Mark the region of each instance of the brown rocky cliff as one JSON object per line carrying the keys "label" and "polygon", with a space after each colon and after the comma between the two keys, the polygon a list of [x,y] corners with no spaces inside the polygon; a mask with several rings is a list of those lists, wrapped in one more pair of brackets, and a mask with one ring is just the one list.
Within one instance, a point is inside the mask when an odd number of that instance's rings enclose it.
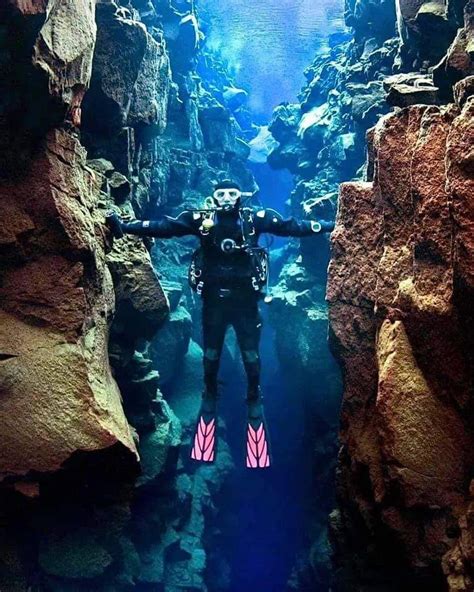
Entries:
{"label": "brown rocky cliff", "polygon": [[121,442],[136,459],[136,449],[122,409],[119,391],[110,371],[107,346],[108,324],[115,305],[112,279],[105,261],[104,230],[96,213],[98,190],[93,174],[84,167],[85,153],[77,141],[63,131],[50,133],[44,152],[35,159],[30,175],[20,183],[4,185],[1,190],[2,244],[5,254],[2,271],[1,308],[2,393],[0,403],[0,472],[2,476],[55,470],[77,450],[97,450]]}
{"label": "brown rocky cliff", "polygon": [[[87,165],[85,150],[79,141],[76,127],[80,122],[81,100],[90,83],[96,38],[95,3],[90,0],[65,2],[23,2],[13,0],[1,9],[21,51],[14,53],[5,77],[6,101],[1,122],[2,141],[11,143],[0,151],[1,286],[0,293],[1,317],[0,480],[56,471],[77,452],[98,451],[118,445],[125,449],[124,476],[131,468],[136,472],[138,456],[131,430],[124,415],[120,393],[109,366],[109,330],[116,304],[127,306],[134,314],[137,338],[153,334],[167,311],[167,302],[151,264],[150,256],[141,243],[130,243],[106,261],[106,253],[111,250],[103,219],[107,197],[102,191],[103,177]],[[149,91],[153,94],[155,113],[142,115],[153,124],[161,117],[158,100],[161,96],[155,87]],[[124,268],[114,287],[111,273],[120,265]],[[3,51],[11,51],[10,38],[5,37]],[[166,107],[168,87],[163,83],[163,103]],[[139,101],[135,100],[135,117],[140,118]],[[146,94],[141,85],[140,100],[145,100]],[[154,63],[153,56],[145,63]]]}
{"label": "brown rocky cliff", "polygon": [[[109,207],[128,218],[157,216],[156,206],[171,202],[177,209],[208,194],[217,175],[226,170],[251,187],[254,179],[235,150],[238,142],[228,133],[235,123],[231,112],[222,107],[212,135],[212,154],[200,126],[213,118],[200,116],[199,91],[202,82],[195,69],[201,35],[193,7],[169,1],[149,3],[84,0],[9,0],[0,2],[0,52],[2,97],[0,111],[0,590],[122,590],[136,587],[178,589],[183,585],[203,590],[214,560],[214,527],[218,507],[211,504],[233,464],[223,442],[215,471],[204,467],[188,477],[189,443],[201,392],[195,376],[202,371],[202,352],[196,343],[187,356],[191,317],[183,307],[182,264],[192,249],[155,248],[155,264],[161,263],[160,277],[166,277],[169,259],[179,269],[178,282],[167,283],[168,301],[150,257],[152,241],[130,236],[113,241],[103,221]],[[178,400],[187,395],[179,420],[160,392],[157,358],[164,365],[170,357],[181,380]],[[177,328],[150,347],[150,343],[167,316],[171,303]]]}
{"label": "brown rocky cliff", "polygon": [[[332,253],[327,294],[330,305],[331,343],[343,369],[344,391],[341,425],[341,447],[338,472],[338,507],[332,516],[333,539],[339,571],[356,570],[369,580],[373,575],[428,590],[444,589],[446,580],[451,591],[474,591],[473,523],[469,487],[474,468],[472,422],[473,268],[473,210],[474,176],[472,153],[474,142],[474,98],[471,75],[457,83],[454,92],[457,102],[443,106],[414,105],[384,116],[370,134],[373,180],[341,184],[336,228],[332,236]],[[471,4],[467,3],[465,32],[469,30]],[[351,590],[361,588],[353,581]]]}

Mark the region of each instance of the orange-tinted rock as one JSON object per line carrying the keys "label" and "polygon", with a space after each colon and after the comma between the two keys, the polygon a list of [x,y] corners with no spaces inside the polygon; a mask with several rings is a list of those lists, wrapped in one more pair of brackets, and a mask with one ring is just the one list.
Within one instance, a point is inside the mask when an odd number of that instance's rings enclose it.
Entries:
{"label": "orange-tinted rock", "polygon": [[48,472],[56,470],[77,451],[95,451],[120,443],[129,451],[130,466],[138,460],[135,445],[122,409],[120,393],[110,371],[107,347],[109,322],[115,306],[112,278],[105,262],[105,236],[98,204],[99,194],[97,180],[85,166],[85,154],[78,141],[64,132],[54,131],[32,165],[30,174],[15,184],[2,186],[0,208],[3,254],[0,298],[1,316],[0,349],[2,356],[0,379],[1,386],[0,407],[0,479],[8,475],[22,475],[31,471]]}
{"label": "orange-tinted rock", "polygon": [[[338,549],[370,557],[370,549],[379,549],[385,566],[409,565],[414,572],[439,573],[442,557],[452,591],[469,589],[470,575],[464,541],[473,536],[472,524],[464,518],[468,479],[474,465],[472,433],[469,428],[472,387],[472,363],[469,354],[474,326],[468,303],[472,303],[474,263],[472,259],[474,218],[472,157],[474,114],[473,99],[468,96],[461,101],[462,112],[455,106],[412,106],[381,118],[372,135],[373,183],[350,183],[341,185],[337,225],[332,237],[332,250],[327,295],[329,301],[332,345],[343,369],[344,380],[338,489],[339,511],[335,514]],[[456,545],[456,520],[468,525],[461,528],[461,539]],[[390,544],[397,544],[398,552],[385,556]]]}
{"label": "orange-tinted rock", "polygon": [[24,15],[44,14],[49,0],[6,0]]}
{"label": "orange-tinted rock", "polygon": [[380,328],[377,341],[378,369],[378,389],[376,405],[383,462],[387,465],[391,480],[391,487],[396,480],[406,508],[421,504],[447,506],[462,500],[462,491],[471,461],[471,442],[459,413],[432,389],[417,362],[411,345],[402,322],[385,320]]}
{"label": "orange-tinted rock", "polygon": [[337,225],[332,235],[332,257],[329,269],[330,281],[328,286],[327,297],[331,302],[338,300],[349,301],[359,305],[365,302],[373,302],[377,278],[376,271],[382,252],[382,212],[381,205],[374,194],[374,188],[372,183],[343,183],[340,188]]}
{"label": "orange-tinted rock", "polygon": [[474,184],[474,97],[470,97],[465,104],[461,113],[454,121],[447,140],[447,184],[451,197],[451,211],[456,227],[454,250],[455,264],[455,270],[459,277],[464,282],[472,289],[474,288],[474,210],[473,206]]}
{"label": "orange-tinted rock", "polygon": [[376,126],[374,138],[374,148],[377,154],[375,169],[375,191],[382,208],[384,225],[383,252],[377,271],[376,300],[378,305],[387,306],[394,304],[400,281],[407,279],[412,272],[413,228],[413,202],[410,183],[410,166],[422,116],[426,107],[415,106],[385,116]]}

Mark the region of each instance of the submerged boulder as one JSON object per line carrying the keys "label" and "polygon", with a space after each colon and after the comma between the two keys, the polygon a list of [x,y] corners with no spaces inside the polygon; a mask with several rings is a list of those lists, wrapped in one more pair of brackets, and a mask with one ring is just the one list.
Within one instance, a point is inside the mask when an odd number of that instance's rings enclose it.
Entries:
{"label": "submerged boulder", "polygon": [[409,74],[399,74],[388,77],[383,81],[384,88],[387,92],[386,102],[392,106],[405,107],[416,104],[439,104],[441,101],[439,94],[439,89],[434,85],[430,76],[413,73]]}
{"label": "submerged boulder", "polygon": [[278,143],[277,142],[269,130],[267,126],[261,126],[257,135],[249,143],[250,152],[249,159],[252,162],[262,164],[266,162],[269,155],[272,151],[278,147]]}
{"label": "submerged boulder", "polygon": [[112,274],[114,282],[117,304],[117,316],[114,327],[114,331],[126,334],[128,341],[139,337],[151,339],[162,324],[169,311],[169,306],[165,295],[151,262],[150,256],[141,240],[136,237],[130,236],[115,242],[114,247],[107,256],[107,262]]}
{"label": "submerged boulder", "polygon": [[233,111],[237,109],[247,102],[248,94],[245,90],[234,87],[225,87],[223,94],[223,98],[227,106]]}

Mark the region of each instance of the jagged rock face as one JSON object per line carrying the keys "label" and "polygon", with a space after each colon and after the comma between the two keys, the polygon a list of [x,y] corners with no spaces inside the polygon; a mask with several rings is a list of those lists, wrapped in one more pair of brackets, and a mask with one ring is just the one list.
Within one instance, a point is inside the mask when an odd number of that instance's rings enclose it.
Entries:
{"label": "jagged rock face", "polygon": [[119,442],[130,451],[130,463],[136,456],[136,449],[121,406],[120,394],[110,372],[107,349],[108,325],[114,306],[114,293],[110,274],[105,261],[105,238],[97,210],[99,192],[91,171],[85,168],[85,154],[78,142],[66,133],[57,131],[50,134],[44,152],[35,159],[30,175],[20,183],[2,186],[3,254],[1,299],[2,305],[2,399],[0,404],[2,449],[0,455],[2,477],[57,470],[77,450],[95,450],[105,448]]}
{"label": "jagged rock face", "polygon": [[[182,287],[183,269],[176,264],[189,261],[192,246],[158,245],[153,254],[168,282],[161,284],[151,260],[152,241],[130,237],[113,242],[104,224],[105,209],[113,207],[126,216],[155,217],[159,207],[182,209],[184,202],[199,203],[208,194],[218,174],[234,175],[250,190],[255,184],[244,162],[249,148],[236,137],[240,130],[232,113],[242,109],[242,99],[224,98],[225,88],[215,91],[225,75],[220,71],[212,87],[204,85],[195,72],[202,37],[192,2],[119,2],[11,0],[1,7],[0,60],[8,66],[2,85],[0,124],[0,176],[7,181],[0,189],[2,280],[0,311],[1,450],[0,455],[0,548],[8,560],[0,563],[0,588],[20,590],[128,590],[137,586],[162,588],[172,592],[183,588],[205,589],[214,535],[207,530],[218,512],[212,502],[232,464],[225,448],[215,471],[206,466],[191,479],[188,455],[192,426],[199,402],[202,351],[194,344],[186,354],[191,336],[191,321]],[[165,382],[184,377],[188,407],[175,414],[159,391],[159,367]],[[162,326],[163,330],[152,347],[150,341]],[[141,475],[137,478],[139,454]]]}
{"label": "jagged rock face", "polygon": [[[12,7],[12,14],[18,12],[25,17],[41,15],[45,18],[35,42],[33,49],[33,63],[44,71],[49,80],[51,94],[56,95],[64,102],[70,104],[75,94],[86,89],[89,84],[91,74],[92,60],[96,40],[95,5],[94,0],[69,0],[65,2],[54,0],[7,0],[6,4]],[[70,28],[74,22],[74,33]]]}
{"label": "jagged rock face", "polygon": [[[318,56],[305,73],[308,81],[300,96],[301,104],[281,105],[276,109],[269,130],[280,144],[269,155],[268,162],[274,168],[286,168],[296,176],[296,187],[291,198],[295,211],[300,214],[301,203],[336,191],[338,183],[354,176],[363,163],[363,149],[366,131],[388,110],[382,80],[384,76],[390,74],[396,54],[397,45],[389,36],[394,34],[394,21],[384,37],[373,37],[365,30],[355,35],[355,41],[331,47],[326,55]],[[380,10],[386,10],[386,5],[382,4]]]}
{"label": "jagged rock face", "polygon": [[[157,126],[159,132],[165,130],[170,80],[169,59],[162,38],[154,39],[143,24],[135,20],[121,16],[113,4],[97,4],[97,17],[98,33],[90,91],[85,100],[86,129],[99,133],[111,134],[124,127]],[[127,174],[132,171],[121,171]],[[122,48],[119,53],[117,47]]]}
{"label": "jagged rock face", "polygon": [[[442,586],[441,561],[444,555],[444,568],[451,590],[472,590],[472,552],[457,539],[469,537],[469,481],[473,466],[471,421],[472,365],[472,315],[466,311],[472,296],[471,239],[466,232],[474,214],[466,198],[473,190],[472,166],[468,157],[474,141],[474,96],[464,97],[463,105],[413,106],[386,116],[377,124],[373,135],[374,181],[347,183],[341,186],[337,225],[333,235],[328,292],[333,347],[342,364],[345,384],[338,483],[339,507],[332,518],[337,556],[355,551],[354,564],[372,574],[377,571],[370,549],[375,544],[392,578],[415,580],[433,588]],[[388,540],[396,544],[397,552],[388,552]],[[356,551],[355,546],[365,545],[364,551]]]}
{"label": "jagged rock face", "polygon": [[[106,258],[113,277],[117,301],[117,314],[116,325],[122,323],[121,331],[124,339],[135,340],[140,338],[151,339],[162,324],[169,310],[169,306],[164,292],[152,265],[150,257],[141,240],[134,237],[128,237],[118,245],[117,242]],[[116,332],[120,329],[116,326]]]}
{"label": "jagged rock face", "polygon": [[474,73],[474,62],[473,58],[474,46],[474,28],[473,17],[474,9],[472,0],[469,0],[464,7],[464,18],[459,14],[458,23],[459,28],[456,36],[444,57],[434,69],[433,74],[434,83],[439,86],[443,96],[448,99],[452,99],[453,85],[465,77]]}
{"label": "jagged rock face", "polygon": [[[92,59],[96,40],[95,5],[94,0],[71,0],[65,2],[58,1],[48,1],[46,19],[35,43],[33,63],[43,70],[49,78],[49,87],[52,94],[60,96],[63,101],[71,105],[78,95],[82,98],[89,85],[91,75]],[[69,29],[74,23],[74,33]]]}
{"label": "jagged rock face", "polygon": [[297,213],[302,201],[337,190],[338,183],[354,177],[363,163],[366,133],[391,106],[406,106],[416,104],[440,104],[452,98],[453,84],[472,73],[472,41],[471,2],[436,2],[393,0],[345,0],[345,18],[353,33],[353,40],[329,48],[326,54],[319,55],[305,72],[307,82],[299,97],[300,103],[280,106],[276,109],[269,129],[280,144],[269,154],[268,161],[273,168],[286,168],[296,176],[296,188],[291,199]]}
{"label": "jagged rock face", "polygon": [[[472,2],[362,1],[347,0],[345,17],[354,39],[317,57],[305,73],[308,81],[296,104],[278,106],[269,129],[279,144],[267,159],[274,168],[286,167],[295,175],[296,187],[290,199],[295,212],[310,211],[316,217],[331,217],[331,212],[320,204],[329,201],[339,182],[355,177],[367,180],[341,184],[337,227],[333,235],[332,256],[327,296],[330,302],[330,337],[344,377],[344,400],[341,424],[342,447],[338,464],[338,509],[332,516],[332,534],[337,566],[336,590],[365,590],[363,578],[371,589],[383,591],[405,585],[432,590],[446,588],[442,562],[452,590],[472,590],[471,511],[467,505],[469,475],[472,470],[472,434],[468,426],[472,419],[471,388],[472,313],[466,312],[471,292],[472,210],[465,197],[472,189],[472,49]],[[286,267],[280,277],[283,299],[277,290],[276,311],[292,321],[277,326],[277,342],[285,357],[295,360],[302,376],[315,368],[321,346],[317,339],[305,340],[323,306],[317,287],[325,280],[318,272],[324,258],[322,252],[302,242],[303,266],[293,273]],[[391,107],[408,107],[385,116]],[[362,165],[367,141],[367,163]],[[445,105],[455,97],[456,105]]]}

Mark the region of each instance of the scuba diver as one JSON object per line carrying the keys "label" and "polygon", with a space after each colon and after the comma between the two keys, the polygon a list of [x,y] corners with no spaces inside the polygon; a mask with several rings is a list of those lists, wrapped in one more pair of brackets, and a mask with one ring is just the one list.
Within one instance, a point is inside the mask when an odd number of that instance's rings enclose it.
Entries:
{"label": "scuba diver", "polygon": [[117,239],[124,233],[161,238],[168,238],[192,235],[200,239],[200,246],[194,253],[189,271],[189,282],[192,289],[202,297],[203,361],[205,386],[191,451],[191,459],[206,463],[214,462],[216,451],[216,411],[218,396],[218,370],[226,331],[229,325],[234,328],[247,376],[247,393],[246,466],[251,469],[269,467],[271,463],[268,431],[265,423],[260,386],[260,368],[259,343],[262,323],[259,311],[259,299],[272,300],[267,292],[269,267],[268,249],[259,246],[259,235],[266,233],[286,237],[303,237],[331,231],[334,226],[333,222],[285,219],[273,209],[256,209],[242,205],[243,194],[237,182],[226,180],[215,185],[209,208],[183,211],[177,218],[165,216],[156,220],[124,222],[114,211],[107,214],[107,224]]}

